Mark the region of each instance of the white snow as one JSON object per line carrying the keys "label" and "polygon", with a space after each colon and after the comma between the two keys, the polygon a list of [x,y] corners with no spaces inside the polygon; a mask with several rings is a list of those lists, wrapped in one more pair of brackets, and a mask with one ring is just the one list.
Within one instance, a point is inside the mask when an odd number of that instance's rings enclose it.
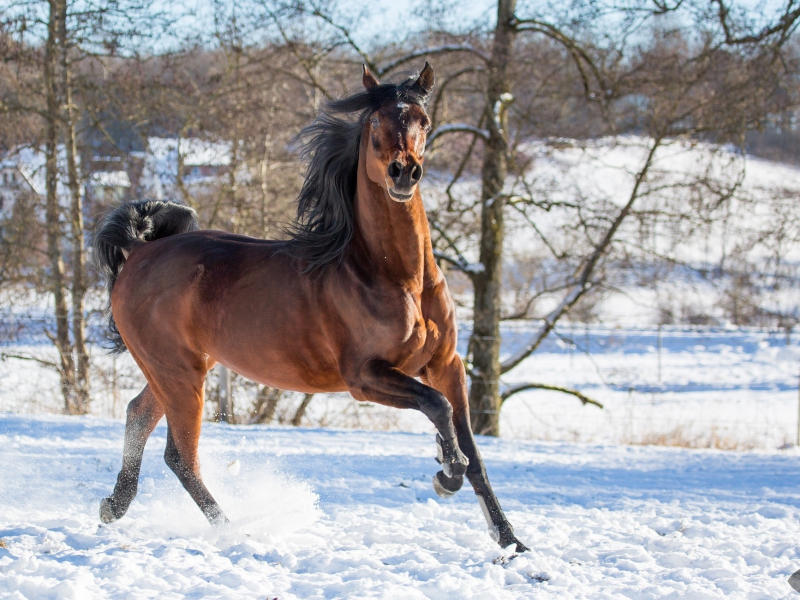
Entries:
{"label": "white snow", "polygon": [[[162,460],[166,428],[158,427],[146,449],[139,494],[126,517],[108,526],[98,524],[98,501],[112,489],[121,458],[123,423],[93,418],[4,416],[0,417],[0,597],[7,598],[442,598],[792,598],[787,578],[800,567],[800,492],[796,484],[800,455],[795,452],[732,452],[479,439],[491,480],[517,534],[533,550],[513,559],[491,541],[473,493],[466,488],[449,500],[436,499],[429,482],[436,469],[433,435],[206,425],[200,446],[205,480],[233,522],[224,528],[212,530]],[[226,470],[233,459],[242,462],[238,477]]]}
{"label": "white snow", "polygon": [[[616,325],[655,325],[669,315],[677,322],[711,322],[722,324],[731,318],[729,293],[736,293],[732,274],[744,272],[752,283],[753,302],[766,311],[796,319],[798,312],[796,282],[800,261],[800,235],[797,228],[800,167],[745,156],[731,148],[673,138],[664,142],[654,154],[652,166],[639,188],[640,195],[615,236],[614,250],[605,266],[604,295],[595,308],[596,321]],[[548,210],[525,208],[526,218],[513,208],[506,210],[505,273],[523,291],[528,285],[530,294],[572,278],[577,264],[567,261],[557,268],[551,256],[575,253],[591,254],[590,238],[596,243],[613,215],[627,202],[653,142],[638,135],[582,141],[565,139],[527,143],[518,150],[532,159],[524,179],[508,176],[505,193],[514,200],[528,197],[551,206]],[[440,208],[452,202],[445,194],[451,175],[429,172],[423,191],[429,209]],[[538,296],[530,315],[543,319],[560,305],[570,289]],[[453,195],[469,207],[480,194],[479,181],[465,178],[452,188]],[[469,261],[477,261],[478,239],[456,239],[461,254]],[[507,312],[513,312],[525,302],[506,290]],[[591,233],[585,235],[578,222],[585,222]],[[655,266],[660,266],[657,282],[652,279]],[[464,293],[465,304],[471,303],[470,291]],[[440,213],[437,217],[446,228],[446,218]],[[732,195],[721,203],[720,194]],[[581,206],[580,218],[573,205]]]}
{"label": "white snow", "polygon": [[[780,253],[781,261],[796,264],[800,257],[800,244],[794,230],[780,244],[774,241],[782,227],[790,227],[797,213],[796,197],[800,189],[800,168],[743,155],[732,148],[677,139],[664,142],[655,153],[651,167],[639,190],[640,196],[633,206],[634,211],[650,212],[654,215],[645,229],[636,218],[627,218],[616,237],[618,243],[644,260],[662,257],[697,267],[715,265],[739,253],[769,273],[768,261]],[[579,202],[586,213],[620,208],[628,202],[635,180],[652,146],[652,140],[637,135],[577,142],[565,139],[561,147],[540,143],[526,145],[524,151],[534,157],[525,186],[509,181],[511,195],[524,194],[529,188],[550,202]],[[560,249],[576,242],[566,233],[575,222],[574,209],[556,209],[534,213],[537,228]],[[511,210],[507,249],[525,254],[540,245],[529,224],[522,222]],[[680,281],[670,279],[665,287],[680,285]],[[728,202],[719,202],[719,196],[730,193]],[[677,219],[678,213],[690,218]]]}
{"label": "white snow", "polygon": [[[6,190],[4,194],[9,199],[14,199],[19,192],[32,191],[41,196],[46,195],[46,185],[45,168],[46,156],[44,151],[36,147],[18,146],[11,149],[0,158],[0,169],[12,171],[16,171],[24,179],[24,183],[17,180],[11,190]],[[60,175],[57,180],[57,195],[63,208],[69,207],[69,191],[66,185],[66,164],[67,160],[66,149],[63,144],[58,144],[57,149],[57,164]],[[80,165],[80,157],[76,155],[76,161]]]}
{"label": "white snow", "polygon": [[[539,390],[522,393],[511,398],[502,409],[501,418],[502,433],[511,437],[610,443],[654,443],[659,436],[672,443],[729,448],[776,448],[796,441],[798,421],[798,374],[800,370],[800,350],[796,336],[787,340],[785,334],[753,328],[723,328],[663,327],[659,335],[658,328],[622,328],[563,324],[534,355],[503,377],[507,386],[528,381],[575,388],[604,404],[604,409],[583,405],[576,399],[558,392]],[[503,328],[504,346],[509,353],[526,342],[535,330],[523,323]]]}

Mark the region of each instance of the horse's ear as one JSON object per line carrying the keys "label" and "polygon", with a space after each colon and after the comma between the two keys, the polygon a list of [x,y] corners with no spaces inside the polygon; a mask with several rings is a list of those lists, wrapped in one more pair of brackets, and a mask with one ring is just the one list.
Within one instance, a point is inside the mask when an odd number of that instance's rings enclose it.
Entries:
{"label": "horse's ear", "polygon": [[426,61],[424,67],[414,85],[416,87],[420,88],[427,95],[432,91],[435,82],[434,71],[430,64]]}
{"label": "horse's ear", "polygon": [[366,90],[370,90],[380,84],[379,80],[375,77],[369,69],[366,64],[363,64],[363,69],[362,82]]}

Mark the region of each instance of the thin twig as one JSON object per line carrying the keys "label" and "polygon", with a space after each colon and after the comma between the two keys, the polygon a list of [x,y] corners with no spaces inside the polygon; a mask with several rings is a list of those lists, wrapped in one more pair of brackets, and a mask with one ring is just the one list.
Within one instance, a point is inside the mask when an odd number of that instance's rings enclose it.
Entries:
{"label": "thin twig", "polygon": [[541,389],[560,392],[566,394],[572,395],[576,397],[581,401],[583,405],[590,404],[594,405],[602,409],[603,405],[599,402],[586,396],[577,390],[547,384],[533,383],[525,383],[512,386],[505,391],[501,396],[501,402],[504,402],[514,395],[520,392],[532,389]]}

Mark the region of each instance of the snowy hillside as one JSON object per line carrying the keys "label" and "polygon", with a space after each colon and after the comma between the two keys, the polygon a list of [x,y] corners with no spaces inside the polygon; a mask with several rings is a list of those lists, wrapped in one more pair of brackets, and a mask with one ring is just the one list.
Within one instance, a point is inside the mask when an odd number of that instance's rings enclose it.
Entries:
{"label": "snowy hillside", "polygon": [[[166,429],[161,425],[147,444],[139,494],[128,515],[113,525],[101,526],[97,517],[98,501],[112,489],[121,458],[123,427],[119,422],[88,418],[33,418],[4,415],[0,425],[0,598],[277,598],[281,599],[360,598],[520,599],[525,598],[792,598],[786,578],[800,567],[800,489],[797,485],[800,453],[750,453],[525,442],[484,439],[479,440],[496,491],[520,537],[533,550],[512,560],[490,540],[474,495],[466,488],[448,501],[435,497],[430,484],[435,465],[433,435],[206,425],[200,446],[205,480],[233,521],[227,528],[212,530],[162,460]],[[226,468],[235,459],[241,462],[241,473]]]}
{"label": "snowy hillside", "polygon": [[[759,231],[780,226],[776,219],[787,217],[786,210],[793,205],[800,188],[800,169],[794,166],[742,155],[736,149],[686,140],[669,140],[657,150],[633,211],[661,212],[648,232],[656,252],[689,263],[713,263]],[[649,139],[635,136],[581,141],[569,140],[526,145],[523,150],[532,157],[532,167],[525,177],[526,189],[521,180],[513,184],[512,194],[537,193],[551,203],[580,201],[589,214],[604,204],[622,207],[628,202],[637,174],[642,168],[652,143]],[[677,214],[708,211],[695,217],[708,217],[711,222],[693,239],[674,237],[676,232],[670,228]],[[555,234],[565,212],[557,210],[537,213],[537,225],[546,234]],[[619,238],[626,242],[633,242],[642,235],[641,224],[632,218],[624,226]],[[793,260],[800,260],[800,246],[794,244],[786,253]],[[511,238],[512,245],[524,246],[527,238]],[[719,206],[717,200],[730,195],[730,202]],[[753,251],[765,253],[764,247],[755,247]]]}
{"label": "snowy hillside", "polygon": [[[661,322],[690,324],[764,324],[746,321],[744,305],[753,304],[765,314],[786,315],[789,321],[800,319],[800,204],[800,168],[740,154],[736,149],[685,140],[668,140],[655,152],[651,168],[638,189],[638,197],[615,237],[616,242],[605,268],[606,291],[591,312],[590,321],[623,326],[653,326]],[[518,151],[531,159],[525,178],[509,176],[506,193],[513,199],[529,198],[540,206],[506,210],[506,284],[521,288],[515,292],[524,298],[526,282],[532,295],[572,275],[577,264],[553,257],[571,253],[590,254],[589,240],[598,241],[617,212],[628,202],[638,173],[644,166],[652,141],[635,135],[582,141],[565,139],[526,144]],[[429,208],[450,204],[444,192],[450,177],[433,175],[423,184]],[[479,193],[479,181],[466,179],[455,187],[457,196],[469,207]],[[552,293],[538,299],[531,314],[543,317],[559,303],[563,293]],[[468,260],[477,261],[477,239],[462,238],[457,241]],[[506,301],[513,306],[515,294],[506,289]],[[468,304],[471,297],[467,290],[461,298]],[[729,306],[738,300],[742,307]]]}

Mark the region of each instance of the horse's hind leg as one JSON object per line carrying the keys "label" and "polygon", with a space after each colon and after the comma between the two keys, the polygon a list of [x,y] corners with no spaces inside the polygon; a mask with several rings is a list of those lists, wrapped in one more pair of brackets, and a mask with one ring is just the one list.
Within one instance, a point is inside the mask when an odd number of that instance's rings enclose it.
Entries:
{"label": "horse's hind leg", "polygon": [[198,385],[193,387],[172,385],[164,390],[168,433],[165,454],[165,462],[176,475],[186,490],[212,525],[222,524],[228,521],[222,510],[204,484],[201,477],[197,450],[202,421],[203,401],[203,386],[201,378]]}
{"label": "horse's hind leg", "polygon": [[158,422],[164,414],[163,408],[148,385],[128,406],[123,457],[123,463],[112,495],[102,500],[100,506],[100,518],[102,522],[109,523],[121,518],[127,511],[137,492],[139,475],[144,449],[148,438]]}

